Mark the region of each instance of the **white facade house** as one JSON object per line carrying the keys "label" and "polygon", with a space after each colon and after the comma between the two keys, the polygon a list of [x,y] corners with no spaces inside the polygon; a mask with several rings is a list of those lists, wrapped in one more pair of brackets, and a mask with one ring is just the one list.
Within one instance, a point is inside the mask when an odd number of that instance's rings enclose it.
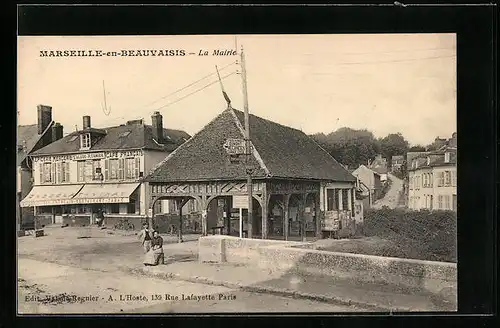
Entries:
{"label": "white facade house", "polygon": [[457,176],[456,149],[447,148],[439,151],[426,154],[413,159],[409,171],[409,179],[408,208],[416,210],[424,209],[433,210],[457,210]]}
{"label": "white facade house", "polygon": [[83,224],[93,224],[93,214],[100,210],[104,211],[106,218],[145,218],[149,207],[148,186],[142,179],[154,166],[190,137],[186,132],[175,130],[163,129],[162,116],[157,112],[152,116],[153,126],[145,125],[141,120],[128,122],[119,126],[101,129],[95,129],[90,126],[90,117],[84,116],[83,130],[75,132],[31,154],[33,165],[33,189],[21,202],[21,207],[36,207],[35,214],[48,214],[53,216],[53,223],[63,223],[64,219],[76,220]]}

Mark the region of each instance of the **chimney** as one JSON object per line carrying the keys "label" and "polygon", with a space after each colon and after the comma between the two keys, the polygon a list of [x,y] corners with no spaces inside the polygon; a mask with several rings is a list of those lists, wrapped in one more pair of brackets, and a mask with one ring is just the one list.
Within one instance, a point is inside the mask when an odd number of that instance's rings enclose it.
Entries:
{"label": "chimney", "polygon": [[59,123],[55,123],[52,127],[52,142],[54,142],[62,138],[63,136],[63,126]]}
{"label": "chimney", "polygon": [[39,105],[37,106],[38,116],[38,133],[40,136],[43,132],[48,127],[52,120],[52,107],[44,105]]}
{"label": "chimney", "polygon": [[91,120],[90,116],[83,116],[83,130],[85,130],[91,128]]}
{"label": "chimney", "polygon": [[152,116],[152,126],[154,138],[155,138],[157,142],[161,143],[163,140],[163,127],[162,116],[157,110]]}

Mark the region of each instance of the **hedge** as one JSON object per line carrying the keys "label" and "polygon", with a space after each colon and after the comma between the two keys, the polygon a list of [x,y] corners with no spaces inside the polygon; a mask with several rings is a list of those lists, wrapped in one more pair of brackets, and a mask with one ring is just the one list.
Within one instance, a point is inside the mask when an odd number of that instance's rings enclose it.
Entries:
{"label": "hedge", "polygon": [[369,209],[364,214],[363,234],[368,237],[375,236],[391,241],[390,246],[379,255],[410,258],[435,261],[456,262],[457,258],[457,222],[456,213],[452,211],[431,211],[425,210],[415,211],[404,209],[395,209],[383,208],[381,209]]}

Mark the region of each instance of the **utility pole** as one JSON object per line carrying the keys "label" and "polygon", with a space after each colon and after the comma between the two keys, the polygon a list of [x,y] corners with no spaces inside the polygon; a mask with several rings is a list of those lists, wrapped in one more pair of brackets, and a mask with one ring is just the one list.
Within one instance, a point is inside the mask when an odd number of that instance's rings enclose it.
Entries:
{"label": "utility pole", "polygon": [[253,212],[253,199],[252,168],[250,167],[251,163],[251,142],[250,135],[249,112],[247,88],[246,72],[244,52],[242,45],[240,54],[241,56],[241,71],[243,91],[244,105],[245,134],[245,146],[247,183],[248,201],[247,231],[248,235],[247,236],[248,238],[252,238]]}

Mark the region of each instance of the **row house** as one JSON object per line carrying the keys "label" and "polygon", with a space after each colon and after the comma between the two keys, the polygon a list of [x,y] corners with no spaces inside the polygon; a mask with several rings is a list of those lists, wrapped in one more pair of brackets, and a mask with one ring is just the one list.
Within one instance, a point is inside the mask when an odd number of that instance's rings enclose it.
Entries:
{"label": "row house", "polygon": [[457,169],[456,148],[442,148],[441,150],[421,155],[413,159],[409,171],[409,179],[408,208],[415,210],[425,209],[434,210],[457,210]]}
{"label": "row house", "polygon": [[141,220],[146,217],[149,201],[147,184],[143,182],[143,177],[156,165],[190,137],[185,131],[164,129],[162,115],[156,111],[152,117],[152,125],[147,125],[141,120],[134,120],[118,126],[103,128],[92,128],[90,116],[83,116],[83,129],[72,133],[34,152],[30,156],[32,163],[34,186],[30,193],[22,200],[21,207],[35,208],[35,215],[47,223],[57,223],[72,225],[85,225],[94,223],[94,214],[100,210],[104,211],[107,225],[113,225],[125,218],[135,227],[140,226]]}
{"label": "row house", "polygon": [[358,179],[362,189],[366,191],[368,195],[365,197],[364,208],[367,209],[371,207],[375,201],[379,199],[381,195],[383,185],[382,187],[381,175],[364,165],[360,165],[357,169],[352,172],[352,175]]}
{"label": "row house", "polygon": [[63,136],[63,126],[57,123],[52,120],[52,107],[45,105],[37,105],[37,123],[28,125],[18,125],[17,130],[17,155],[16,212],[16,220],[18,225],[18,229],[32,225],[34,218],[32,208],[21,208],[20,204],[21,200],[29,194],[33,186],[32,163],[29,155],[45,146],[62,138]]}

